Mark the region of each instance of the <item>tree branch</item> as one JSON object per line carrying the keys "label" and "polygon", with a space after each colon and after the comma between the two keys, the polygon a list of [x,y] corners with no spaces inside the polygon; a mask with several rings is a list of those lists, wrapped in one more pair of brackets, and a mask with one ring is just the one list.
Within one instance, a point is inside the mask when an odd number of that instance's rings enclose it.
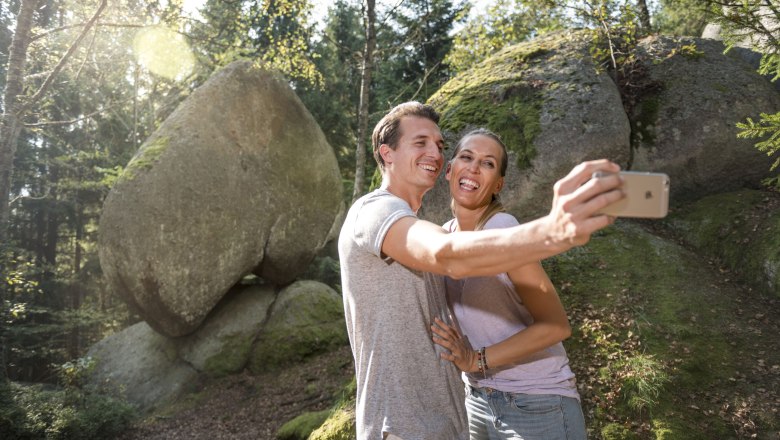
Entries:
{"label": "tree branch", "polygon": [[69,125],[74,124],[80,122],[84,120],[90,119],[94,116],[110,110],[116,105],[114,104],[109,106],[78,118],[69,120],[61,121],[47,121],[32,123],[25,123],[24,126],[27,127],[39,127],[57,125]]}
{"label": "tree branch", "polygon": [[[31,37],[31,42],[44,38],[52,34],[66,30],[79,27],[88,26],[91,22],[82,22],[63,26],[48,30],[48,31],[37,34]],[[105,22],[98,22],[93,24],[95,28],[102,27],[133,28],[140,28],[145,27],[148,25],[136,23],[127,23]]]}
{"label": "tree branch", "polygon": [[75,51],[81,41],[86,35],[97,20],[107,5],[107,0],[102,0],[100,5],[94,15],[84,27],[82,31],[73,43],[59,61],[58,63],[35,94],[21,106],[20,114],[21,114],[35,104],[44,94],[49,88],[57,75],[63,68],[68,60]]}

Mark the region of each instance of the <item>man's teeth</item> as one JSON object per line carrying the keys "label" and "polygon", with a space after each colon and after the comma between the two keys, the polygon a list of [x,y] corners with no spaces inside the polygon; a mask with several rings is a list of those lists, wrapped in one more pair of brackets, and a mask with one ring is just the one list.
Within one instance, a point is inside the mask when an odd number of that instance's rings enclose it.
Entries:
{"label": "man's teeth", "polygon": [[480,185],[479,184],[479,183],[473,180],[465,178],[459,180],[460,185],[466,189],[472,189],[470,190],[478,189]]}
{"label": "man's teeth", "polygon": [[435,166],[426,164],[420,164],[420,167],[426,170],[435,172],[437,169]]}

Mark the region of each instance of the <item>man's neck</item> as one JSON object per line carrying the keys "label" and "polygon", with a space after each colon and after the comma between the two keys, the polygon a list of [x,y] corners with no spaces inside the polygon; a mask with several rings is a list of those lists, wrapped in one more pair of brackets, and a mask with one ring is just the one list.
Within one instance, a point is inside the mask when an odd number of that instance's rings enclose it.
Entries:
{"label": "man's neck", "polygon": [[427,190],[422,190],[418,188],[400,185],[384,180],[382,186],[382,188],[407,202],[413,211],[416,213],[421,206],[423,196]]}

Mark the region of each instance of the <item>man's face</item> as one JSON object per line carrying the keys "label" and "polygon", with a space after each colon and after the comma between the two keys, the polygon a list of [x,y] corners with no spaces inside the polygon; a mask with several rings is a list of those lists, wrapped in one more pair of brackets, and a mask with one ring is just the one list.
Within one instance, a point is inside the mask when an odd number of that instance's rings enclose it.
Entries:
{"label": "man's face", "polygon": [[388,150],[385,159],[387,171],[393,174],[392,182],[408,184],[427,190],[433,187],[443,166],[443,159],[442,152],[444,145],[440,130],[436,123],[426,118],[408,116],[401,119],[400,128],[401,137],[395,150]]}

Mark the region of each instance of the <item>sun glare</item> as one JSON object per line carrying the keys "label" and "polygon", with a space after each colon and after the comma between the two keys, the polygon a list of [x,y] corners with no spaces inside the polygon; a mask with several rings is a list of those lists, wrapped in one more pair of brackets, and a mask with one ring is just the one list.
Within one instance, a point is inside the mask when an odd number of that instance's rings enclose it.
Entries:
{"label": "sun glare", "polygon": [[161,26],[150,26],[142,29],[136,34],[133,45],[134,52],[139,63],[153,73],[172,80],[183,79],[191,73],[195,63],[195,59],[189,46],[181,35],[171,30]]}

